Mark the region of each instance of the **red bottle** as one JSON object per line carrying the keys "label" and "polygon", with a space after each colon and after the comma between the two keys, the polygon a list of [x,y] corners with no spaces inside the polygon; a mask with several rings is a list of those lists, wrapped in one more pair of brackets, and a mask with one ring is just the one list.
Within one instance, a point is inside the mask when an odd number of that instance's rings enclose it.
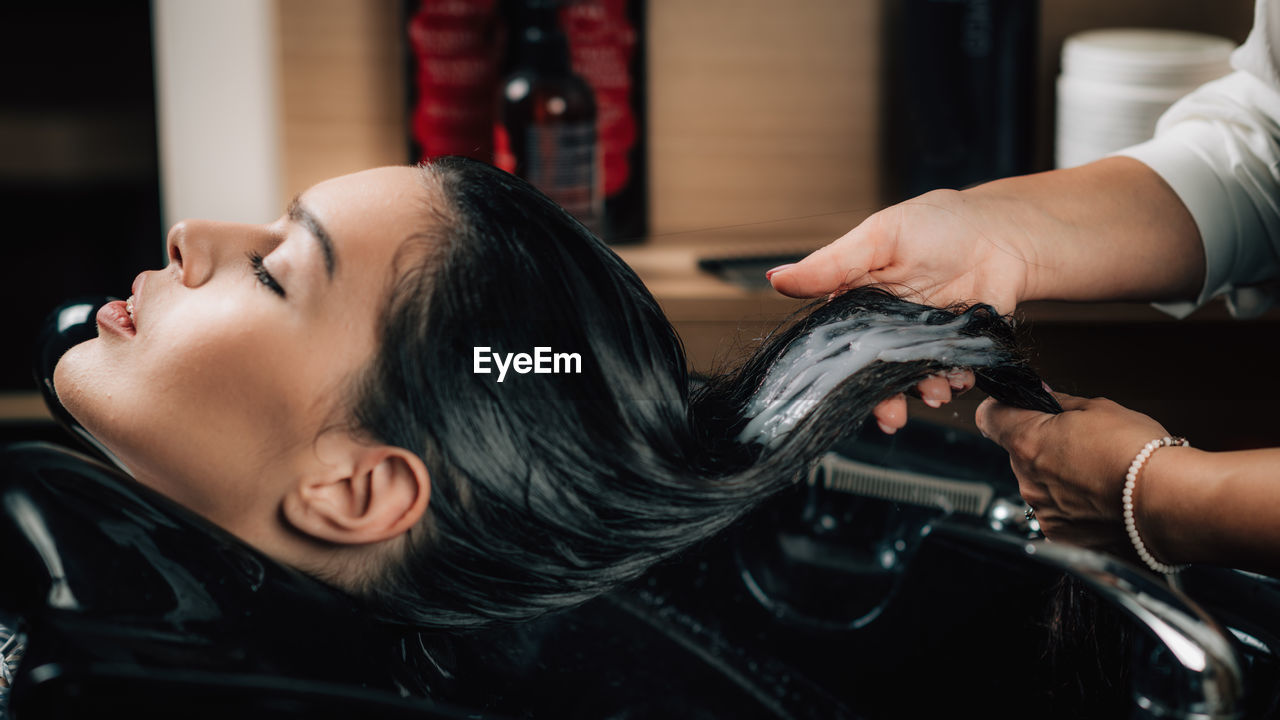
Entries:
{"label": "red bottle", "polygon": [[524,7],[521,20],[514,28],[518,35],[514,69],[500,85],[494,140],[495,164],[531,182],[598,235],[602,230],[603,208],[603,174],[597,132],[597,105],[590,85],[572,70],[568,42],[557,21],[557,6],[547,0],[529,0]]}
{"label": "red bottle", "polygon": [[647,202],[646,171],[643,0],[572,0],[559,10],[560,25],[568,38],[573,70],[590,84],[597,107],[597,129],[603,172],[604,204],[603,238],[612,243],[636,242],[642,239],[646,231]]}

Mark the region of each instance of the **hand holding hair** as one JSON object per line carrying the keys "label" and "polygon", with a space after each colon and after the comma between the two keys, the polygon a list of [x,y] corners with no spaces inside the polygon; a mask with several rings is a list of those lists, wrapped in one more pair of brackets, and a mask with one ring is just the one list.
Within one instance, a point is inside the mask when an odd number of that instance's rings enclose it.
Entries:
{"label": "hand holding hair", "polygon": [[817,297],[840,290],[875,283],[894,286],[904,297],[935,306],[986,303],[1007,314],[1028,300],[1110,301],[1191,299],[1198,293],[1205,275],[1204,255],[1195,221],[1169,185],[1146,165],[1129,157],[1109,157],[1083,166],[997,180],[960,191],[936,190],[877,212],[847,234],[795,264],[774,269],[767,275],[777,292],[794,297]]}
{"label": "hand holding hair", "polygon": [[[1034,509],[1043,531],[1048,538],[1131,556],[1130,543],[1122,523],[1122,493],[1126,471],[1137,452],[1150,440],[1168,435],[1168,431],[1155,420],[1103,398],[1089,399],[1053,392],[1064,412],[1054,415],[1012,407],[989,398],[980,405],[975,418],[982,433],[1007,450],[1024,500]],[[1158,479],[1150,478],[1150,468],[1146,468],[1147,476],[1139,489],[1136,508],[1143,539],[1153,546],[1150,552],[1167,561],[1163,546],[1149,529],[1147,514],[1156,504],[1143,502],[1157,489]],[[1181,448],[1165,448],[1155,455],[1181,453]],[[1152,457],[1152,466],[1170,457]]]}
{"label": "hand holding hair", "polygon": [[1004,313],[1012,312],[1021,298],[1027,281],[1030,244],[1001,208],[980,196],[940,189],[877,212],[848,233],[795,264],[769,271],[768,278],[777,292],[794,297],[817,297],[845,289],[877,284],[891,286],[906,299],[935,306],[984,302]]}
{"label": "hand holding hair", "polygon": [[[1158,421],[1102,398],[1088,399],[1055,393],[1065,412],[1053,415],[1018,409],[989,399],[979,407],[976,418],[982,432],[1007,450],[1024,499],[1033,507],[1047,537],[1118,552],[1132,559],[1136,549],[1123,524],[1125,474],[1137,466],[1132,496],[1132,512],[1142,544],[1159,564],[1205,563],[1280,575],[1280,484],[1276,480],[1280,447],[1219,453],[1181,446]],[[1160,441],[1158,446],[1143,452],[1152,441]]]}
{"label": "hand holding hair", "polygon": [[[985,205],[955,191],[936,191],[877,212],[847,234],[796,263],[769,271],[768,278],[778,292],[793,297],[817,297],[871,284],[890,284],[906,298],[930,305],[946,306],[958,303],[987,302],[1003,313],[1013,311],[1024,281],[1027,264],[1021,260],[1024,250],[1008,244],[996,244],[991,237],[1001,235],[999,226],[988,219]],[[921,381],[913,393],[935,408],[975,385],[973,373],[964,369],[938,374]],[[906,394],[898,394],[878,404],[873,413],[881,430],[890,435],[907,424]]]}
{"label": "hand holding hair", "polygon": [[[1079,167],[998,180],[961,191],[937,190],[879,211],[841,237],[797,263],[773,269],[766,275],[777,292],[794,297],[817,297],[874,283],[889,286],[902,297],[935,306],[987,304],[1006,314],[1027,300],[1162,300],[1194,297],[1204,275],[1204,259],[1194,221],[1177,196],[1154,171],[1132,158],[1112,157]],[[881,404],[875,415],[887,433],[905,425],[906,399],[898,397]],[[934,398],[927,385],[918,388],[922,398]],[[1163,258],[1160,263],[1147,262],[1153,255]]]}

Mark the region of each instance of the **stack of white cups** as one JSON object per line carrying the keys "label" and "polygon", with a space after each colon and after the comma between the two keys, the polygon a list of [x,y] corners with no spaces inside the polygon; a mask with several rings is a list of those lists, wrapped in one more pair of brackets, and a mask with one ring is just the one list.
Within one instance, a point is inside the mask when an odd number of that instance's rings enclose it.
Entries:
{"label": "stack of white cups", "polygon": [[1174,102],[1201,84],[1230,73],[1229,56],[1236,46],[1229,39],[1192,32],[1150,29],[1105,29],[1080,33],[1067,38],[1062,51],[1062,71],[1057,80],[1057,110],[1055,160],[1056,167],[1073,167],[1152,138],[1158,117]]}

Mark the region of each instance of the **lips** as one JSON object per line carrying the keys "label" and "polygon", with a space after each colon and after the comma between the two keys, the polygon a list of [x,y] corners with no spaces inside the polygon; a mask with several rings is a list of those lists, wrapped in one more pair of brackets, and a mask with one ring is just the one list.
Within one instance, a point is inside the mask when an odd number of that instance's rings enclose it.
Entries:
{"label": "lips", "polygon": [[100,308],[96,316],[100,329],[126,337],[134,337],[137,333],[137,326],[136,319],[141,293],[145,283],[147,272],[142,272],[136,276],[131,286],[132,294],[126,302],[118,300],[108,303]]}
{"label": "lips", "polygon": [[96,318],[100,330],[113,333],[128,338],[135,337],[137,331],[134,323],[127,310],[125,301],[115,300],[101,307],[97,313]]}

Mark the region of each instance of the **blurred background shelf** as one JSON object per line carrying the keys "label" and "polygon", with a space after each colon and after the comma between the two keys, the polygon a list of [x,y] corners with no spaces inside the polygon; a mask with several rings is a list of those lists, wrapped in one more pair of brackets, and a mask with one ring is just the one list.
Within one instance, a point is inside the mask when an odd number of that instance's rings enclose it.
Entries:
{"label": "blurred background shelf", "polygon": [[34,391],[0,392],[0,430],[4,424],[43,422],[52,423],[52,418],[45,406],[40,393]]}

